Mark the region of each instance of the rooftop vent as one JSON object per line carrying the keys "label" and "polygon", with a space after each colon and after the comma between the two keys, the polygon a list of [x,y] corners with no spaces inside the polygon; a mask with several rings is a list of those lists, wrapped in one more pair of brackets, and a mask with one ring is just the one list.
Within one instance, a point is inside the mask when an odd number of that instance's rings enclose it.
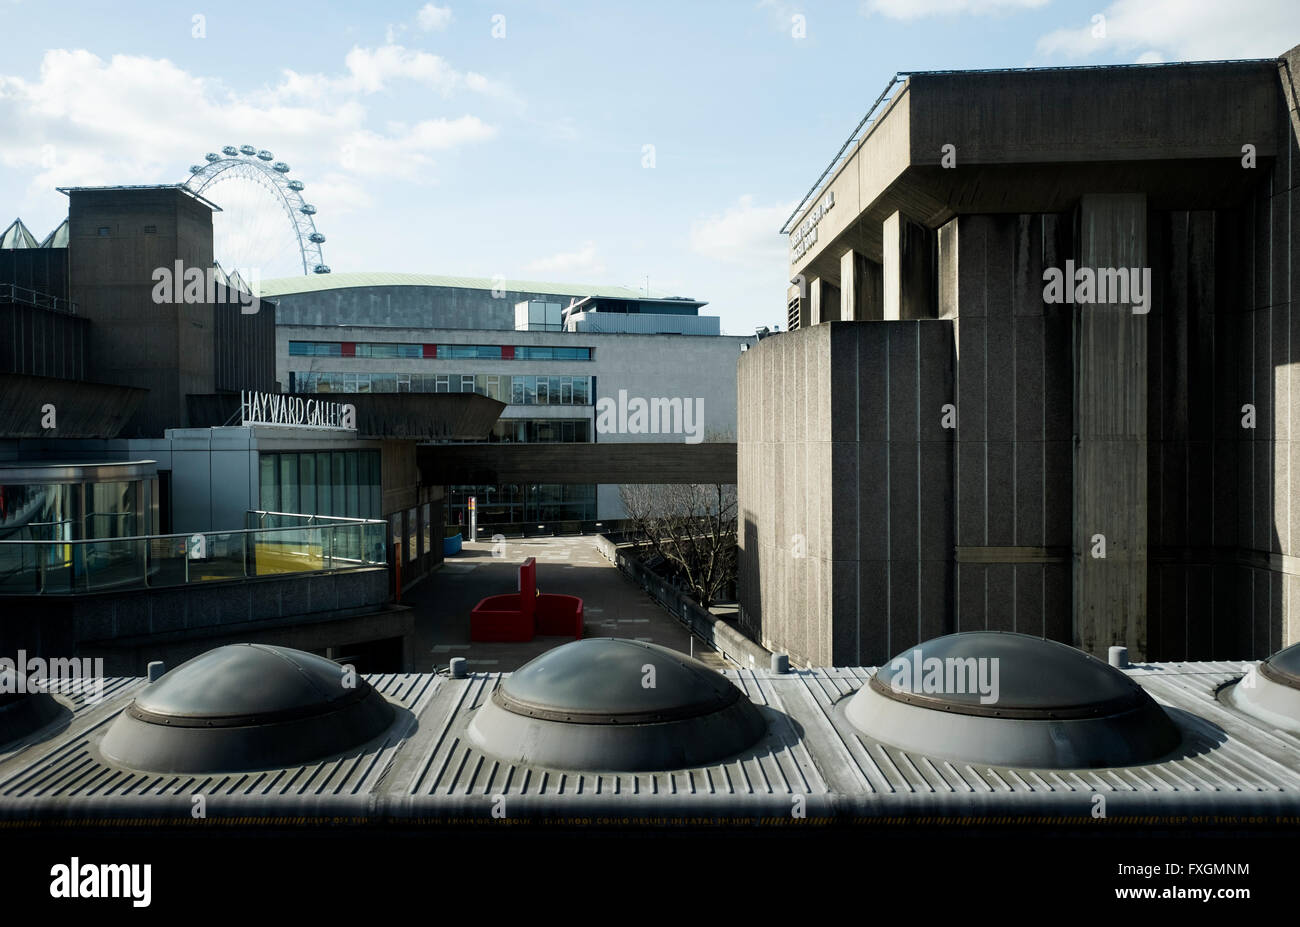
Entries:
{"label": "rooftop vent", "polygon": [[1282,728],[1294,730],[1300,729],[1300,643],[1280,651],[1258,665],[1257,670],[1222,691],[1221,697],[1234,707],[1262,721]]}
{"label": "rooftop vent", "polygon": [[0,668],[0,748],[13,743],[39,730],[69,711],[54,696],[46,692],[32,691],[24,676],[11,668]]}
{"label": "rooftop vent", "polygon": [[682,653],[650,643],[608,638],[593,638],[569,643],[540,655],[504,680],[470,722],[469,735],[480,748],[510,761],[561,769],[624,771],[667,770],[701,765],[735,755],[755,744],[766,732],[766,722],[754,704],[724,676]]}
{"label": "rooftop vent", "polygon": [[894,658],[849,700],[845,712],[850,723],[864,734],[899,748],[962,761],[1035,768],[1086,768],[1133,765],[1155,760],[1175,750],[1182,738],[1169,716],[1129,676],[1073,647],[1021,634],[983,631],[953,634],[928,641]]}
{"label": "rooftop vent", "polygon": [[132,768],[162,772],[222,772],[274,768],[312,762],[350,750],[376,737],[392,723],[394,715],[391,705],[363,679],[330,660],[298,650],[259,644],[241,644],[219,647],[182,664],[147,686],[109,728],[100,749],[109,760]]}

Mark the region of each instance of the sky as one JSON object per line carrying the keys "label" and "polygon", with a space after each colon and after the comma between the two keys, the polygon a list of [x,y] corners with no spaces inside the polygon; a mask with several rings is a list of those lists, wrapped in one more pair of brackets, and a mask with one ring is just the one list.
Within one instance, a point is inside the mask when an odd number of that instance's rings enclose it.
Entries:
{"label": "sky", "polygon": [[[1292,0],[1120,0],[1110,3],[1057,0],[879,0],[791,3],[780,0],[620,2],[473,0],[336,2],[163,0],[0,0],[0,228],[19,215],[40,239],[66,216],[66,200],[56,186],[183,182],[205,153],[233,144],[269,149],[304,183],[332,270],[410,272],[634,287],[706,300],[729,335],[783,323],[788,267],[783,222],[896,71],[1060,66],[1277,56],[1300,42],[1300,4]],[[290,227],[268,192],[233,181],[204,193],[227,211],[215,220],[222,248],[258,252],[233,263],[265,278],[293,272]]]}

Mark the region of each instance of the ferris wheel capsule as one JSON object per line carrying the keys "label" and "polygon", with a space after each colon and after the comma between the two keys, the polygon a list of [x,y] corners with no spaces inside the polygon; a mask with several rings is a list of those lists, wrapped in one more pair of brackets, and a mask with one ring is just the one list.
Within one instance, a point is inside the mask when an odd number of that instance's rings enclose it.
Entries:
{"label": "ferris wheel capsule", "polygon": [[302,262],[303,273],[330,273],[330,266],[324,263],[320,246],[326,241],[326,236],[317,230],[313,217],[318,211],[314,205],[304,202],[301,192],[305,186],[303,182],[286,176],[291,169],[288,163],[274,160],[272,152],[245,144],[237,148],[228,145],[221,148],[222,154],[211,152],[203,156],[207,164],[197,163],[189,166],[191,176],[184,185],[195,193],[202,193],[210,186],[230,179],[241,179],[255,182],[262,188],[270,191],[288,213]]}

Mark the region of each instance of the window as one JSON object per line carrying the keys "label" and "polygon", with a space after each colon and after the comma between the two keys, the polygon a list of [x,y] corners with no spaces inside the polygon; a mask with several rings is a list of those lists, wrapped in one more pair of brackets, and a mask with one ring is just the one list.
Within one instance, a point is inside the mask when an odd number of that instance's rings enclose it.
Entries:
{"label": "window", "polygon": [[435,392],[444,393],[450,391],[449,380],[449,375],[444,374],[436,375],[435,384]]}
{"label": "window", "polygon": [[356,343],[354,355],[358,357],[383,358],[421,358],[423,354],[423,344],[383,343]]}
{"label": "window", "polygon": [[519,346],[514,349],[516,359],[537,360],[590,360],[592,356],[592,349],[588,347],[541,346]]}
{"label": "window", "polygon": [[342,356],[342,343],[335,343],[289,341],[289,356]]}
{"label": "window", "polygon": [[143,229],[144,234],[157,234],[157,225],[146,225]]}
{"label": "window", "polygon": [[98,237],[107,237],[110,235],[111,231],[110,227],[98,227],[97,232]]}

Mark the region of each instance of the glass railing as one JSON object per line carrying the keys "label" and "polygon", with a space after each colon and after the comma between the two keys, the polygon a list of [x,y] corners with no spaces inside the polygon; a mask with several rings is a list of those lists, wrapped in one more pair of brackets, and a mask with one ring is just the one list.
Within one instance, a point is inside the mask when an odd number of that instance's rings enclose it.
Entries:
{"label": "glass railing", "polygon": [[246,579],[260,576],[340,571],[386,565],[386,521],[331,518],[332,523],[189,534],[84,540],[0,540],[0,595],[76,594],[114,589],[149,588]]}

